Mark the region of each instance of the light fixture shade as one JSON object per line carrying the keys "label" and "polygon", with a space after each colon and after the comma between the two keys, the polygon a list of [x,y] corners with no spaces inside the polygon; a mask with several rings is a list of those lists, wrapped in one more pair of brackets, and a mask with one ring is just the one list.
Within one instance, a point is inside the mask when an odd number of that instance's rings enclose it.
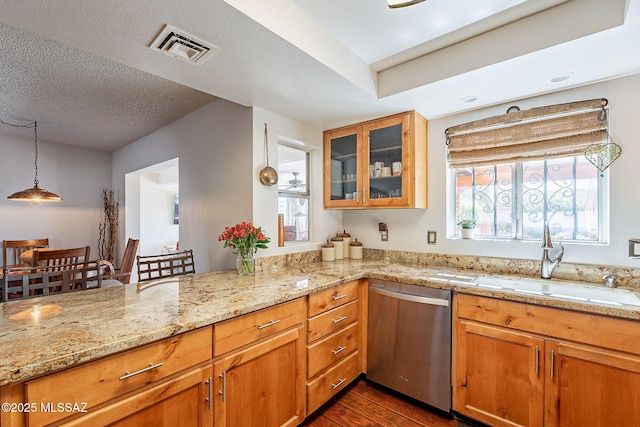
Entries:
{"label": "light fixture shade", "polygon": [[61,202],[64,200],[56,194],[40,188],[36,183],[33,188],[26,189],[22,191],[17,192],[7,197],[8,200],[19,201],[25,201],[30,202],[34,204],[38,204],[42,202]]}
{"label": "light fixture shade", "polygon": [[424,1],[425,0],[387,0],[388,6],[391,8],[399,8],[408,6],[420,3]]}

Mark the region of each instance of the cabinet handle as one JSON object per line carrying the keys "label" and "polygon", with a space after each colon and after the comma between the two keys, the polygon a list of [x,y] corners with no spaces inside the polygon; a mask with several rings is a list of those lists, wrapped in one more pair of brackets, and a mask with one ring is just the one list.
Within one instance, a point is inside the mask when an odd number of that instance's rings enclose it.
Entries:
{"label": "cabinet handle", "polygon": [[355,201],[358,202],[359,200],[359,191],[356,191],[355,194]]}
{"label": "cabinet handle", "polygon": [[554,350],[551,350],[550,353],[550,377],[553,378],[554,376],[554,361],[555,355]]}
{"label": "cabinet handle", "polygon": [[226,371],[223,371],[219,376],[221,379],[221,390],[217,393],[221,395],[221,402],[225,404],[226,390]]}
{"label": "cabinet handle", "polygon": [[337,355],[339,353],[343,351],[348,347],[346,346],[342,346],[340,347],[336,350],[332,350],[333,355]]}
{"label": "cabinet handle", "polygon": [[121,381],[129,378],[143,373],[159,367],[164,366],[163,365],[162,361],[161,363],[153,364],[150,363],[148,367],[139,370],[131,373],[128,372],[130,371],[126,371],[124,375],[119,378]]}
{"label": "cabinet handle", "polygon": [[333,323],[336,324],[348,318],[346,317],[348,316],[342,316],[338,318],[333,320]]}
{"label": "cabinet handle", "polygon": [[338,300],[344,298],[348,296],[348,294],[342,294],[340,295],[335,295],[331,298],[333,298],[333,300]]}
{"label": "cabinet handle", "polygon": [[207,403],[208,409],[211,410],[212,409],[213,389],[213,383],[211,375],[206,381],[205,381],[208,387],[208,397],[204,399],[208,402]]}
{"label": "cabinet handle", "polygon": [[539,346],[535,346],[535,369],[536,373],[539,373]]}
{"label": "cabinet handle", "polygon": [[344,383],[346,381],[346,377],[344,378],[339,379],[339,381],[335,384],[332,383],[332,389],[334,389],[334,390]]}
{"label": "cabinet handle", "polygon": [[363,187],[363,203],[366,203],[366,191]]}
{"label": "cabinet handle", "polygon": [[259,325],[257,326],[258,330],[261,330],[268,327],[276,324],[280,322],[279,318],[278,320],[273,320],[263,325]]}

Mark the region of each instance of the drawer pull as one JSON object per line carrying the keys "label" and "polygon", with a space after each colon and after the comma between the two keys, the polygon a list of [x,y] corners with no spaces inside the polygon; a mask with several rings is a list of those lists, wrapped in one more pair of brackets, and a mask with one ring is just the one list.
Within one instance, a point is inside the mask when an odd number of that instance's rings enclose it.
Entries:
{"label": "drawer pull", "polygon": [[338,318],[333,320],[333,323],[336,324],[348,318],[346,317],[348,316],[342,316]]}
{"label": "drawer pull", "polygon": [[263,325],[258,325],[258,330],[261,330],[268,327],[276,324],[280,322],[279,318],[278,320],[274,320],[267,323]]}
{"label": "drawer pull", "polygon": [[162,361],[161,363],[153,364],[149,364],[149,366],[147,367],[131,373],[130,374],[127,370],[125,374],[118,379],[122,381],[129,378],[143,373],[159,367],[164,366],[163,365]]}
{"label": "drawer pull", "polygon": [[347,350],[347,346],[342,346],[340,347],[336,350],[332,350],[333,355],[337,355],[339,353],[345,350],[346,348]]}
{"label": "drawer pull", "polygon": [[345,382],[347,378],[345,377],[346,378],[339,379],[339,381],[335,384],[332,383],[332,387],[334,390],[340,386]]}
{"label": "drawer pull", "polygon": [[342,294],[340,295],[335,295],[331,298],[333,298],[333,300],[338,300],[344,298],[348,296],[348,294]]}

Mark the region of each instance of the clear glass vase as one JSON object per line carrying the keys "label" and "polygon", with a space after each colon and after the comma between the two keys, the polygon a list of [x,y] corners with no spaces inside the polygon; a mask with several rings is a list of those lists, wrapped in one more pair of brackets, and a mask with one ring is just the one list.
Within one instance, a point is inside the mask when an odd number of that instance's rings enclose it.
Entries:
{"label": "clear glass vase", "polygon": [[254,262],[253,253],[252,249],[247,251],[242,251],[238,252],[238,256],[236,260],[236,265],[238,273],[241,276],[250,275],[254,273]]}

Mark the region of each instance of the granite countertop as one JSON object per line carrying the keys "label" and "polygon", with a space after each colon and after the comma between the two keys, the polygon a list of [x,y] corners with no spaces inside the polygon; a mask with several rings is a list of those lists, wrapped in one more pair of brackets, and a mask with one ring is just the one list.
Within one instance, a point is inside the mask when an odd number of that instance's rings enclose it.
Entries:
{"label": "granite countertop", "polygon": [[234,270],[219,271],[188,276],[141,285],[135,284],[9,302],[0,304],[0,385],[20,382],[158,340],[290,300],[363,277],[400,281],[408,283],[453,290],[460,292],[631,319],[640,319],[640,307],[626,306],[614,307],[598,304],[584,303],[483,288],[466,282],[487,273],[476,273],[472,271],[385,263],[381,261],[345,261],[321,262],[299,267],[281,267],[247,277],[239,277]]}

